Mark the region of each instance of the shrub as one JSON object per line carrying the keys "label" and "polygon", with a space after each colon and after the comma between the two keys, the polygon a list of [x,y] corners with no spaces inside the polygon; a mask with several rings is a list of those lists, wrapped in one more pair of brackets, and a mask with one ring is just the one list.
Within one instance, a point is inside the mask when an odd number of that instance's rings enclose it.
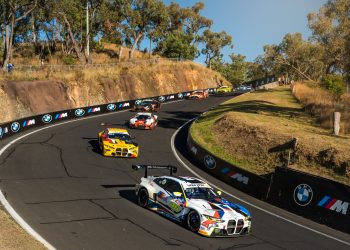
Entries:
{"label": "shrub", "polygon": [[70,55],[64,55],[66,56],[62,56],[62,62],[66,65],[74,65],[76,62],[76,58]]}
{"label": "shrub", "polygon": [[323,77],[322,78],[321,82],[321,86],[329,91],[337,98],[338,98],[343,94],[344,94],[345,87],[345,83],[343,79],[340,75],[328,74]]}

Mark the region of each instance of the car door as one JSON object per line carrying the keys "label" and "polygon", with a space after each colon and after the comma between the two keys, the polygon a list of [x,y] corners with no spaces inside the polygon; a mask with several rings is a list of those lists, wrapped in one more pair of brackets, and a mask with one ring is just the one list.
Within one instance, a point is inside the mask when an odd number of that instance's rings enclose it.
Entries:
{"label": "car door", "polygon": [[169,179],[166,187],[165,188],[165,189],[169,195],[166,206],[170,209],[172,213],[176,214],[180,213],[183,209],[185,200],[184,199],[184,195],[180,184],[174,180],[170,179]]}

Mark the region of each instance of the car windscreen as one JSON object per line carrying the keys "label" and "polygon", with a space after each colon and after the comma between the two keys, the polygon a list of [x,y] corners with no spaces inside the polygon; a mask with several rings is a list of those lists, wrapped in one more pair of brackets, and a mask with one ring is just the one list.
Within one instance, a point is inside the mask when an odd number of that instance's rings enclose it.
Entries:
{"label": "car windscreen", "polygon": [[214,190],[210,188],[196,187],[186,188],[185,191],[186,197],[190,199],[212,199],[218,197]]}
{"label": "car windscreen", "polygon": [[125,141],[131,141],[131,137],[127,134],[121,133],[109,133],[108,136],[108,138],[113,139],[117,139]]}
{"label": "car windscreen", "polygon": [[139,120],[146,120],[152,118],[148,115],[138,115],[135,117]]}
{"label": "car windscreen", "polygon": [[142,106],[149,105],[153,103],[153,101],[144,101],[139,104]]}

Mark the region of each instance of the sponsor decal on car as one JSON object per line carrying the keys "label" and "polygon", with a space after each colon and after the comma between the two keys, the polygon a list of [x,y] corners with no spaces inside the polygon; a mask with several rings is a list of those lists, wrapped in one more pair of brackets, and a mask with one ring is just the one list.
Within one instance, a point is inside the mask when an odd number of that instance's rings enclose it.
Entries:
{"label": "sponsor decal on car", "polygon": [[10,125],[12,126],[10,127],[12,132],[18,132],[20,129],[20,124],[18,122],[14,122]]}
{"label": "sponsor decal on car", "polygon": [[119,104],[119,108],[121,108],[130,107],[130,103],[128,102],[124,102],[126,103]]}
{"label": "sponsor decal on car", "polygon": [[182,99],[184,95],[181,93],[179,93],[178,96],[179,99]]}
{"label": "sponsor decal on car", "polygon": [[293,198],[297,205],[302,206],[306,206],[312,201],[313,195],[313,191],[311,187],[307,184],[299,184],[294,190]]}
{"label": "sponsor decal on car", "polygon": [[93,107],[95,108],[90,108],[88,109],[88,113],[93,113],[102,111],[101,110],[101,108],[99,107]]}
{"label": "sponsor decal on car", "polygon": [[214,169],[216,166],[216,162],[214,158],[210,155],[206,155],[204,158],[204,163],[206,167],[210,169]]}
{"label": "sponsor decal on car", "polygon": [[334,211],[338,213],[343,213],[341,214],[346,215],[348,210],[349,204],[349,202],[345,202],[341,200],[333,198],[329,197],[331,196],[326,195],[319,201],[318,206]]}
{"label": "sponsor decal on car", "polygon": [[55,115],[55,120],[62,119],[68,117],[68,113],[66,112],[64,113],[59,113]]}
{"label": "sponsor decal on car", "polygon": [[45,123],[50,123],[52,120],[52,115],[48,114],[44,114],[46,115],[42,116],[42,122]]}
{"label": "sponsor decal on car", "polygon": [[83,109],[76,109],[75,112],[75,116],[80,117],[84,115],[85,114],[85,110]]}
{"label": "sponsor decal on car", "polygon": [[158,100],[161,102],[164,102],[165,101],[165,97],[164,96],[160,96],[159,98],[158,96]]}
{"label": "sponsor decal on car", "polygon": [[35,119],[30,119],[32,120],[25,121],[23,122],[22,127],[27,127],[28,126],[35,125]]}
{"label": "sponsor decal on car", "polygon": [[228,167],[221,169],[221,173],[222,173],[229,176],[230,177],[235,180],[246,185],[248,185],[249,179],[249,177],[242,175],[242,174],[232,170]]}
{"label": "sponsor decal on car", "polygon": [[111,104],[107,105],[107,110],[112,111],[114,111],[116,108],[117,107],[116,104]]}

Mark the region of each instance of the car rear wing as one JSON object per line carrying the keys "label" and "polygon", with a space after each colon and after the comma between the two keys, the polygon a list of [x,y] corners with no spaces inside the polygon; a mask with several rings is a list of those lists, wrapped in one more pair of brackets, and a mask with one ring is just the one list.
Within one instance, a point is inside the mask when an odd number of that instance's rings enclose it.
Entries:
{"label": "car rear wing", "polygon": [[177,172],[177,168],[176,166],[166,165],[168,166],[162,165],[132,165],[132,169],[136,170],[144,169],[145,171],[144,177],[147,178],[148,174],[148,169],[166,169],[170,171],[170,176]]}

